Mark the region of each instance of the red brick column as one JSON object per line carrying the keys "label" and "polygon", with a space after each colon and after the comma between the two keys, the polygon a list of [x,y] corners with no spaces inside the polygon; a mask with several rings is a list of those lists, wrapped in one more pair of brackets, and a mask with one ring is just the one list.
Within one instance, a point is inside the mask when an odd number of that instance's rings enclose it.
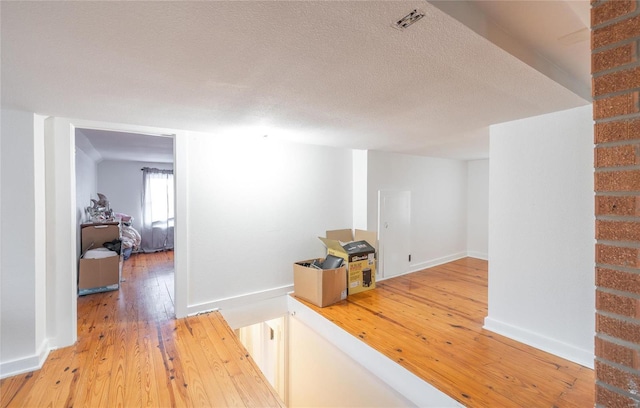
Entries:
{"label": "red brick column", "polygon": [[592,0],[592,37],[593,115],[595,122],[595,172],[594,176],[596,228],[596,337],[595,341],[596,407],[634,407],[640,405],[640,0]]}

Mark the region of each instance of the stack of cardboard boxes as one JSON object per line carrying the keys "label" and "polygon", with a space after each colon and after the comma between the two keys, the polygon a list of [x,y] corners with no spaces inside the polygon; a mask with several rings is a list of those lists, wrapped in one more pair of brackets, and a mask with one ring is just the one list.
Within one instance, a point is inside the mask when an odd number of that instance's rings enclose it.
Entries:
{"label": "stack of cardboard boxes", "polygon": [[319,269],[312,266],[313,260],[302,261],[294,264],[294,291],[296,296],[320,307],[324,307],[344,299],[348,296],[375,288],[376,266],[376,249],[377,237],[376,232],[360,230],[355,230],[355,234],[351,229],[338,230],[326,231],[326,237],[318,237],[327,247],[327,254],[342,258],[344,261],[342,266],[336,269]]}
{"label": "stack of cardboard boxes", "polygon": [[84,295],[93,293],[119,289],[120,274],[122,265],[120,256],[114,252],[113,256],[90,259],[84,255],[90,250],[99,248],[103,249],[104,243],[120,239],[120,231],[118,222],[105,222],[103,223],[90,223],[81,225],[81,247],[82,255],[79,261],[78,276],[78,294]]}

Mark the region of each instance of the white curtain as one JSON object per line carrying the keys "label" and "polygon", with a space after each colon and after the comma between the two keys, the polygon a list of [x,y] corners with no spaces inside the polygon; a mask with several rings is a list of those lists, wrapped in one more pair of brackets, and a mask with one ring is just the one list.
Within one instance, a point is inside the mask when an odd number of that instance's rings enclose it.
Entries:
{"label": "white curtain", "polygon": [[142,221],[141,242],[142,249],[146,252],[153,252],[173,248],[174,214],[174,179],[172,170],[163,170],[146,167],[142,169],[143,173]]}

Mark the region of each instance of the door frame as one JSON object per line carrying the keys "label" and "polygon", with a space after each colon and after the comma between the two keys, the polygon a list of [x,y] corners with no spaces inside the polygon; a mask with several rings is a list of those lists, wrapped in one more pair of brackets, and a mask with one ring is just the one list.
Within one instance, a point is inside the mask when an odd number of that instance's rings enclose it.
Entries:
{"label": "door frame", "polygon": [[[387,275],[384,269],[385,228],[383,224],[383,198],[385,194],[407,194],[409,202],[409,220],[411,216],[411,190],[386,190],[382,189],[378,191],[378,227],[378,252],[379,256],[378,263],[379,276],[381,280],[400,275],[404,273],[402,273],[390,276]],[[409,255],[410,253],[410,237],[409,237],[406,250]]]}

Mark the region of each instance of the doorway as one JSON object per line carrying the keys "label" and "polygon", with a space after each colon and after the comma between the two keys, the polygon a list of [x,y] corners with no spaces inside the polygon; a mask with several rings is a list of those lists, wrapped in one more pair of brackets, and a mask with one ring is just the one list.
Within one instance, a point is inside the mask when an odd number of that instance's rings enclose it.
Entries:
{"label": "doorway", "polygon": [[379,215],[378,220],[379,242],[379,258],[380,276],[384,279],[404,274],[408,271],[410,263],[410,255],[411,191],[388,191],[380,190],[378,193],[378,201]]}
{"label": "doorway", "polygon": [[[173,137],[165,136],[90,128],[76,127],[75,132],[75,162],[76,220],[78,225],[85,222],[114,221],[120,222],[121,250],[125,262],[132,253],[172,250],[174,245],[173,227],[174,221],[173,170],[174,164]],[[157,194],[149,194],[149,184],[142,176],[151,170],[163,175],[163,180],[169,187],[159,203],[172,212],[164,211],[165,220],[156,220],[159,211],[151,212]],[[95,207],[99,194],[104,206],[102,211],[96,214]],[[153,234],[163,236],[162,245],[155,245],[152,241]]]}

